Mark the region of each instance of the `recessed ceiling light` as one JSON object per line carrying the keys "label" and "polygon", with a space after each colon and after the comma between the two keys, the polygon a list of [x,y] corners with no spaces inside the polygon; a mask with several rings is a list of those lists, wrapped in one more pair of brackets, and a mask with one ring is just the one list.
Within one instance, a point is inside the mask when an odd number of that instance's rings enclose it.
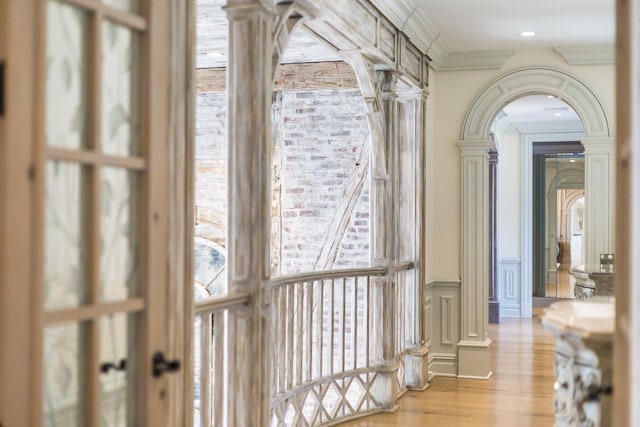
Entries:
{"label": "recessed ceiling light", "polygon": [[532,37],[536,35],[536,32],[534,31],[523,31],[522,33],[521,31],[521,36],[526,37]]}
{"label": "recessed ceiling light", "polygon": [[570,159],[569,162],[574,163],[577,161],[574,159]]}
{"label": "recessed ceiling light", "polygon": [[560,112],[556,113],[553,115],[557,117],[562,116],[562,113],[558,113]]}
{"label": "recessed ceiling light", "polygon": [[546,95],[548,96],[546,97],[551,99],[556,97],[553,95]]}

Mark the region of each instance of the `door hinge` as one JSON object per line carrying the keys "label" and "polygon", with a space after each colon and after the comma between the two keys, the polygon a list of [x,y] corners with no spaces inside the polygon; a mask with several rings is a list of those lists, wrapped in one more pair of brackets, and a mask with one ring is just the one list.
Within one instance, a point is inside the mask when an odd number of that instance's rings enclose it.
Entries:
{"label": "door hinge", "polygon": [[[4,116],[5,106],[5,64],[4,62],[0,62],[0,117]],[[0,423],[0,427],[2,427],[1,425]]]}

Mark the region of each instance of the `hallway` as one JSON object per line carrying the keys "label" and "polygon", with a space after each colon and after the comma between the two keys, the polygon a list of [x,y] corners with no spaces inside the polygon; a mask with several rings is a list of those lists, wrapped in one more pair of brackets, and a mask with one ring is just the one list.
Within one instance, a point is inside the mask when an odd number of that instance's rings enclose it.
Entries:
{"label": "hallway", "polygon": [[355,427],[420,426],[424,425],[447,426],[552,426],[554,421],[553,404],[553,385],[554,381],[553,362],[553,338],[543,328],[540,322],[543,308],[534,308],[534,319],[502,319],[500,324],[490,324],[490,335],[493,340],[492,352],[494,374],[489,381],[464,380],[442,377],[435,377],[426,392],[408,392],[400,399],[398,412],[371,416],[340,425]]}

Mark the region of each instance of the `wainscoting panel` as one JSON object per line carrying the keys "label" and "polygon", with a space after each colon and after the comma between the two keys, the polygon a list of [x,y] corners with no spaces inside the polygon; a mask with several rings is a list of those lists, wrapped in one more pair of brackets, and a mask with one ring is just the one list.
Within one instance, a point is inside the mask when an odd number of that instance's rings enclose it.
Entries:
{"label": "wainscoting panel", "polygon": [[426,295],[424,303],[424,312],[425,310],[424,320],[425,342],[427,347],[430,348],[432,343],[433,317],[432,303],[433,299],[432,296],[425,293]]}
{"label": "wainscoting panel", "polygon": [[457,376],[458,365],[457,356],[457,344],[460,339],[460,279],[433,279],[428,282],[425,288],[425,302],[424,306],[426,321],[431,324],[425,328],[430,343],[429,356],[429,376]]}
{"label": "wainscoting panel", "polygon": [[521,260],[513,258],[500,258],[498,288],[498,296],[500,303],[500,311],[501,317],[521,317],[521,301],[522,283]]}

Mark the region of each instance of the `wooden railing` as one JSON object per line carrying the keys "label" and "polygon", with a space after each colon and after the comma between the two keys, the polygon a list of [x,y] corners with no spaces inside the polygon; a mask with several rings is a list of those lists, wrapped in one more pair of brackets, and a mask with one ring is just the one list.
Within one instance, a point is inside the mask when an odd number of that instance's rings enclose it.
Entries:
{"label": "wooden railing", "polygon": [[[387,409],[388,399],[377,384],[389,384],[388,380],[378,381],[385,372],[397,371],[397,386],[387,390],[397,390],[398,396],[406,390],[404,368],[404,352],[411,344],[414,323],[411,290],[415,284],[415,269],[411,262],[388,268],[351,269],[316,272],[277,277],[270,280],[263,291],[270,306],[271,414],[270,426],[323,426]],[[233,390],[232,373],[236,372],[233,354],[237,337],[231,337],[233,321],[238,309],[249,302],[249,295],[231,295],[196,302],[195,378],[196,388],[196,426],[206,427],[224,425]],[[393,314],[385,319],[384,312]]]}
{"label": "wooden railing", "polygon": [[232,320],[237,310],[249,302],[249,294],[239,294],[216,297],[196,302],[195,309],[195,332],[194,365],[195,401],[194,426],[208,427],[226,425],[226,411],[233,397],[230,388],[234,386],[227,381],[222,373],[235,372],[235,359],[228,354],[233,350],[237,337],[228,337],[229,328],[223,326],[233,324]]}
{"label": "wooden railing", "polygon": [[[413,265],[408,263],[394,267],[395,274],[403,280],[402,285],[389,280],[389,270],[385,268],[354,269],[316,272],[275,278],[270,282],[272,331],[272,417],[272,425],[285,426],[308,425],[327,425],[384,409],[373,387],[378,373],[391,361],[384,359],[383,313],[382,306],[386,304],[387,286],[394,286],[394,314],[404,319],[404,311],[398,311],[404,304],[405,275],[412,272]],[[404,349],[405,320],[395,323],[402,333],[396,333],[397,341],[395,351],[400,366],[404,369],[404,360],[401,354]],[[398,389],[404,391],[404,371],[398,373]]]}

